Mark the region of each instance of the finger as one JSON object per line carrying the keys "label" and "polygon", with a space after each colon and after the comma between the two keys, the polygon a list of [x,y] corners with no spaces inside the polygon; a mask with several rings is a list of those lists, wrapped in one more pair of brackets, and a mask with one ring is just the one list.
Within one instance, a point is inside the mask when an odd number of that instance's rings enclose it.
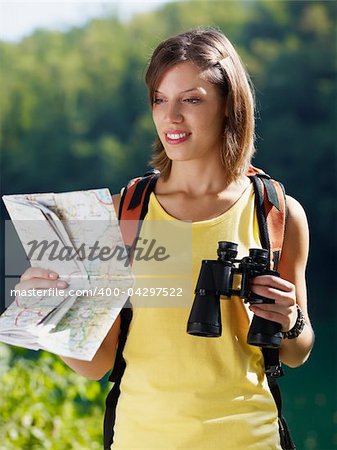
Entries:
{"label": "finger", "polygon": [[267,311],[258,307],[254,305],[255,306],[250,307],[251,311],[257,316],[265,319],[280,323],[283,327],[285,325],[286,317],[278,312],[274,311]]}
{"label": "finger", "polygon": [[268,286],[254,285],[256,286],[251,286],[253,292],[259,296],[260,296],[272,299],[279,303],[283,303],[289,306],[291,306],[295,304],[295,300],[294,296],[291,291],[284,291]]}
{"label": "finger", "polygon": [[62,289],[67,287],[68,283],[64,281],[60,280],[49,280],[41,278],[32,278],[21,282],[15,286],[15,290],[24,291],[26,291],[30,289],[40,289],[57,288]]}
{"label": "finger", "polygon": [[294,285],[288,281],[283,279],[282,278],[270,275],[262,275],[260,276],[254,277],[251,281],[251,286],[269,286],[286,292],[290,292],[294,289]]}
{"label": "finger", "polygon": [[21,281],[30,280],[28,279],[34,278],[55,279],[57,279],[59,275],[56,272],[46,269],[34,267],[30,267],[21,275],[20,280]]}
{"label": "finger", "polygon": [[274,312],[281,315],[286,316],[290,315],[292,312],[292,306],[284,304],[285,303],[275,303],[273,304],[257,304],[251,305],[250,304],[249,309],[254,312],[255,310],[259,311]]}
{"label": "finger", "polygon": [[284,310],[279,310],[277,311],[268,309],[270,305],[253,305],[248,308],[256,315],[265,319],[274,321],[280,323],[282,326],[282,331],[287,331],[293,327],[296,321],[297,316],[297,312],[294,313],[290,307]]}

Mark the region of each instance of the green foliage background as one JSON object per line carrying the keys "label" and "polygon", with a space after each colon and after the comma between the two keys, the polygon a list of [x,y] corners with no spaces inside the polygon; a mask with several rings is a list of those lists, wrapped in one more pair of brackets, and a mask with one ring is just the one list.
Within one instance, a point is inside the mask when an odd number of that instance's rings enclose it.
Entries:
{"label": "green foliage background", "polygon": [[[336,29],[337,1],[192,1],[168,3],[154,12],[140,14],[124,23],[115,15],[89,22],[86,26],[63,32],[38,31],[16,44],[0,42],[0,100],[2,175],[2,194],[11,193],[73,190],[107,186],[114,193],[130,178],[143,173],[146,169],[154,136],[143,78],[148,58],[158,42],[172,34],[200,25],[213,25],[224,31],[236,46],[252,77],[257,96],[257,154],[255,163],[284,183],[289,194],[297,198],[307,210],[311,231],[311,252],[308,273],[310,312],[317,337],[315,349],[309,362],[299,369],[288,370],[282,386],[286,414],[299,449],[337,449],[336,324],[336,305],[333,287],[336,276],[336,167]],[[0,449],[101,449],[101,428],[104,400],[108,387],[106,379],[100,383],[89,381],[71,372],[57,357],[42,352],[38,354],[0,345]]]}

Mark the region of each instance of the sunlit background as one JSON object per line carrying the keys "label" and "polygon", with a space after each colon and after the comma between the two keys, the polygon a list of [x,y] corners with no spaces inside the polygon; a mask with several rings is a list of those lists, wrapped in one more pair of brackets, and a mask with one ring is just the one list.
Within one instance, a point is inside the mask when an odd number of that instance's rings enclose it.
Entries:
{"label": "sunlit background", "polygon": [[0,36],[2,40],[16,42],[30,34],[35,30],[39,28],[65,31],[75,26],[82,26],[87,22],[94,18],[103,18],[112,14],[116,16],[123,22],[130,20],[136,13],[154,10],[168,1],[164,0],[149,0],[144,1],[140,0],[128,1],[107,1],[103,2],[98,0],[82,1],[69,1],[65,0],[56,2],[47,0],[33,2],[29,0],[13,1],[0,1]]}
{"label": "sunlit background", "polygon": [[[336,77],[336,33],[337,1],[197,1],[191,0],[174,2],[159,1],[115,2],[0,2],[0,109],[1,131],[1,194],[58,191],[105,187],[116,193],[130,178],[146,172],[154,135],[143,78],[148,58],[157,44],[170,35],[201,24],[219,27],[234,43],[247,67],[256,88],[257,108],[257,155],[253,163],[284,183],[288,193],[298,199],[307,211],[311,233],[311,250],[308,271],[309,309],[316,332],[316,343],[311,359],[300,369],[286,369],[286,375],[281,382],[285,413],[299,450],[310,449],[329,450],[337,447],[337,408],[336,327],[337,303],[335,294],[337,241]],[[99,383],[86,380],[70,371],[56,356],[42,352],[37,353],[0,344],[0,450],[35,449],[65,449],[92,450],[102,448],[102,421],[105,397],[109,386],[105,378]],[[2,279],[1,306],[7,304],[6,291]]]}

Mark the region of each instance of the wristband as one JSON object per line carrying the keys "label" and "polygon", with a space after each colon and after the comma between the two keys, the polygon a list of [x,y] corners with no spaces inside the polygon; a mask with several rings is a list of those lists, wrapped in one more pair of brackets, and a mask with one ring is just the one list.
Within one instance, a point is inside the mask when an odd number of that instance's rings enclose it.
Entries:
{"label": "wristband", "polygon": [[297,319],[294,326],[288,331],[286,332],[282,332],[283,338],[286,339],[294,339],[298,337],[302,332],[306,323],[304,314],[298,304],[296,304],[297,310]]}

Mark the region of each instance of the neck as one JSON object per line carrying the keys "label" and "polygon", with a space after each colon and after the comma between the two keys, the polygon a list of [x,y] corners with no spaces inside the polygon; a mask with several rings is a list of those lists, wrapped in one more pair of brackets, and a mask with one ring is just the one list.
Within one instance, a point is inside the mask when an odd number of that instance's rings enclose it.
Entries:
{"label": "neck", "polygon": [[[216,194],[221,192],[228,188],[231,183],[228,182],[228,175],[219,160],[214,163],[210,161],[206,164],[198,161],[173,161],[170,174],[167,180],[161,184],[165,184],[165,190],[182,192],[192,197],[208,194]],[[241,184],[243,180],[241,179],[233,183],[236,185],[237,183]]]}

